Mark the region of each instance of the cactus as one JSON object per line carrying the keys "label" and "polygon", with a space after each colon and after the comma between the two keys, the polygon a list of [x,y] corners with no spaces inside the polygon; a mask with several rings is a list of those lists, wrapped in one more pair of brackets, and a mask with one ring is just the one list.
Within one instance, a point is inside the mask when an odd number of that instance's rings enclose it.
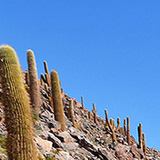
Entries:
{"label": "cactus", "polygon": [[144,155],[146,155],[146,145],[145,138],[145,134],[143,132],[142,137],[143,150]]}
{"label": "cactus", "polygon": [[59,121],[61,124],[61,130],[64,131],[66,130],[65,119],[62,100],[61,94],[61,90],[59,80],[58,73],[54,70],[52,70],[51,75],[51,88],[53,101],[54,111],[55,116],[55,120]]}
{"label": "cactus", "polygon": [[125,137],[127,132],[126,125],[126,119],[124,119],[124,135]]}
{"label": "cactus", "polygon": [[116,131],[119,131],[120,129],[120,118],[118,116],[117,121],[117,126]]}
{"label": "cactus", "polygon": [[143,148],[143,144],[141,143],[143,143],[142,138],[142,125],[143,124],[139,123],[138,130],[138,137],[139,143],[138,147],[142,149]]}
{"label": "cactus", "polygon": [[45,85],[43,84],[46,83],[45,77],[42,73],[40,79],[41,85]]}
{"label": "cactus", "polygon": [[82,95],[81,97],[81,105],[84,110],[84,103]]}
{"label": "cactus", "polygon": [[5,116],[5,122],[8,134],[7,139],[7,145],[8,159],[11,160],[36,160],[37,158],[37,152],[33,141],[32,124],[31,113],[30,109],[29,98],[24,87],[23,79],[22,76],[19,62],[16,53],[13,48],[7,45],[4,45],[0,47],[0,72],[2,88],[3,91],[2,100],[4,106]]}
{"label": "cactus", "polygon": [[29,75],[28,70],[26,70],[25,75],[25,80],[27,85],[30,86]]}
{"label": "cactus", "polygon": [[50,78],[49,74],[45,73],[45,76],[46,82],[50,88],[51,85]]}
{"label": "cactus", "polygon": [[69,103],[70,101],[69,106],[69,117],[71,121],[72,122],[74,127],[76,128],[75,118],[74,114],[73,105],[73,100],[71,98],[70,100]]}
{"label": "cactus", "polygon": [[88,119],[91,120],[92,118],[92,114],[89,110],[88,112]]}
{"label": "cactus", "polygon": [[131,145],[130,132],[130,121],[128,116],[127,119],[127,141],[128,145]]}
{"label": "cactus", "polygon": [[124,135],[124,131],[123,127],[120,127],[119,132],[121,135]]}
{"label": "cactus", "polygon": [[40,92],[39,83],[38,79],[37,74],[36,64],[34,54],[32,50],[27,50],[27,55],[28,69],[29,73],[30,87],[30,94],[31,102],[33,110],[33,113],[34,117],[38,118],[39,117],[40,103]]}
{"label": "cactus", "polygon": [[[109,120],[111,121],[109,122],[107,110],[105,110],[105,114],[106,120],[107,125],[112,135],[112,140],[114,144],[115,142],[116,144],[117,140],[115,132],[115,128],[114,121],[113,119]],[[110,124],[110,122],[111,122],[111,123]]]}
{"label": "cactus", "polygon": [[45,60],[44,62],[45,74],[46,72],[49,76],[49,73],[47,63]]}
{"label": "cactus", "polygon": [[94,117],[94,123],[97,123],[97,116],[96,118],[97,110],[95,108],[95,103],[93,103],[93,110],[92,110]]}

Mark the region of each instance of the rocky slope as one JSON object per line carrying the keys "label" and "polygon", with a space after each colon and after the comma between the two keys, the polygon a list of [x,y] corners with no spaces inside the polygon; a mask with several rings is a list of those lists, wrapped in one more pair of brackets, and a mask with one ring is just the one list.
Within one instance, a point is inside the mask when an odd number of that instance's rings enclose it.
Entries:
{"label": "rocky slope", "polygon": [[[137,160],[141,159],[152,160],[160,160],[160,152],[154,149],[146,148],[146,155],[144,155],[143,151],[137,147],[139,145],[131,135],[131,145],[128,145],[127,141],[127,137],[123,135],[116,131],[117,142],[115,143],[112,142],[112,137],[109,131],[104,127],[106,122],[101,118],[97,116],[97,124],[95,124],[93,118],[93,113],[90,120],[89,117],[88,110],[82,107],[82,105],[73,98],[69,97],[69,96],[62,92],[62,97],[63,101],[66,120],[67,131],[63,132],[62,133],[60,129],[61,127],[59,122],[55,121],[54,117],[54,113],[50,103],[50,91],[43,86],[42,85],[40,89],[41,95],[41,100],[40,119],[34,124],[35,136],[35,142],[39,151],[41,160],[47,159],[48,160],[55,160],[53,159],[62,160]],[[8,159],[5,148],[5,143],[7,134],[4,123],[3,110],[3,106],[0,102],[0,160]],[[74,112],[76,124],[76,128],[74,128],[69,116],[69,99],[73,99],[74,105]],[[1,95],[3,90],[0,90]]]}

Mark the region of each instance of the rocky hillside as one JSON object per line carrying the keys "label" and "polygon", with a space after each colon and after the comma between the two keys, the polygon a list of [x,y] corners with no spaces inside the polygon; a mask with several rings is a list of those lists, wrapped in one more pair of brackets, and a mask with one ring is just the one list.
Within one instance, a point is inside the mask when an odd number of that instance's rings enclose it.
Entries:
{"label": "rocky hillside", "polygon": [[[56,121],[55,104],[53,100],[53,91],[55,92],[58,90],[53,90],[50,77],[48,71],[47,64],[48,63],[44,62],[45,70],[45,76],[41,73],[41,78],[38,82],[40,87],[38,91],[40,94],[40,107],[37,111],[38,111],[38,117],[36,117],[36,112],[34,112],[33,120],[34,126],[33,125],[34,140],[38,154],[38,160],[141,160],[160,160],[160,152],[154,149],[148,148],[145,143],[145,137],[142,131],[142,124],[139,125],[139,142],[136,142],[133,136],[130,135],[129,117],[124,122],[124,126],[120,125],[120,118],[117,119],[117,126],[112,118],[109,121],[107,110],[105,112],[106,116],[105,120],[98,116],[94,103],[92,113],[85,108],[83,102],[83,96],[81,104],[75,99],[70,97],[61,90],[60,94],[61,95],[57,98],[62,100],[62,112],[65,112],[59,116],[63,116],[65,125],[60,119]],[[6,146],[7,130],[5,125],[4,108],[1,102],[2,99],[0,99],[0,160],[4,160],[8,159],[7,154]],[[31,82],[28,77],[28,71],[23,72],[24,86],[32,102],[31,93]],[[1,86],[2,81],[0,83],[0,97],[3,97],[4,91]],[[15,122],[18,122],[17,118]],[[33,110],[33,106],[31,103],[32,108]],[[58,95],[56,92],[56,97]],[[58,83],[59,85],[59,78]]]}
{"label": "rocky hillside", "polygon": [[[67,130],[61,133],[61,124],[54,119],[54,112],[50,104],[50,99],[49,101],[50,94],[50,90],[46,91],[46,89],[43,84],[40,89],[41,95],[41,108],[39,116],[41,118],[34,124],[35,134],[35,140],[37,147],[41,154],[42,159],[53,160],[55,159],[60,160],[122,160],[137,160],[141,159],[152,160],[156,160],[160,159],[160,152],[154,149],[146,148],[146,156],[143,152],[143,150],[138,148],[138,144],[131,135],[131,143],[129,146],[127,142],[127,137],[123,135],[118,132],[116,134],[117,142],[113,143],[112,137],[110,132],[105,128],[105,120],[97,116],[97,123],[94,123],[93,114],[90,112],[91,116],[89,119],[89,111],[82,106],[76,99],[70,97],[62,92],[62,96],[64,107]],[[0,159],[7,159],[5,148],[5,141],[7,134],[4,124],[3,111],[3,106],[4,105],[0,104],[0,141],[1,145],[0,152]],[[76,125],[76,129],[70,120],[69,115],[69,107],[70,99],[73,99],[74,105],[74,112]],[[2,89],[1,92],[2,95]]]}

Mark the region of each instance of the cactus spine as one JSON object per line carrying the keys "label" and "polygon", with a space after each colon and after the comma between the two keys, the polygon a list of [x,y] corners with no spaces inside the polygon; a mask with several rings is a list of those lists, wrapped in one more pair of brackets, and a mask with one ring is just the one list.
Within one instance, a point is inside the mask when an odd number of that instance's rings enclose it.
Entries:
{"label": "cactus spine", "polygon": [[128,145],[131,145],[130,132],[130,120],[128,116],[127,119],[127,141]]}
{"label": "cactus spine", "polygon": [[69,115],[70,119],[73,124],[74,127],[76,127],[75,119],[73,107],[73,101],[74,100],[70,99],[69,108]]}
{"label": "cactus spine", "polygon": [[139,144],[139,148],[141,148],[142,150],[143,146],[142,135],[142,125],[143,124],[139,123],[138,130],[138,136]]}
{"label": "cactus spine", "polygon": [[52,70],[51,75],[51,88],[53,101],[54,111],[55,116],[55,120],[59,121],[61,124],[61,130],[64,131],[66,130],[65,119],[62,100],[61,94],[61,90],[59,80],[58,73],[54,70]]}
{"label": "cactus spine", "polygon": [[97,116],[96,118],[97,110],[95,108],[95,103],[93,103],[93,110],[92,110],[94,117],[94,123],[97,123]]}
{"label": "cactus spine", "polygon": [[36,65],[35,58],[34,54],[32,50],[27,50],[27,55],[28,69],[29,73],[30,87],[30,92],[31,102],[33,109],[33,115],[38,118],[39,117],[40,103],[40,94],[39,83],[37,75],[37,70]]}
{"label": "cactus spine", "polygon": [[35,146],[33,141],[32,128],[31,112],[30,111],[29,99],[25,90],[22,77],[20,66],[16,53],[13,48],[7,45],[4,45],[0,47],[0,74],[2,82],[1,81],[3,92],[3,94],[2,101],[5,107],[5,122],[8,134],[7,141],[7,145],[8,159],[11,160],[36,160],[37,158],[37,154]]}

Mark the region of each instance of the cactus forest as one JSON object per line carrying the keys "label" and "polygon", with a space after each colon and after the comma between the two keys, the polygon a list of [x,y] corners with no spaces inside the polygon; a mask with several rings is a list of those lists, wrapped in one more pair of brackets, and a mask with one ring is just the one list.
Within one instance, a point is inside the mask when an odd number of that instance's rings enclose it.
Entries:
{"label": "cactus forest", "polygon": [[[146,145],[145,136],[142,129],[142,125],[140,122],[137,130],[138,142],[135,141],[133,136],[130,135],[130,118],[128,117],[121,122],[119,116],[116,120],[109,118],[107,109],[103,112],[105,116],[105,120],[98,116],[95,103],[93,103],[93,108],[91,112],[85,108],[84,99],[82,95],[81,99],[81,103],[77,102],[76,99],[70,97],[64,93],[61,84],[57,71],[53,69],[50,74],[46,61],[44,61],[44,67],[45,73],[41,73],[39,80],[38,78],[35,57],[33,50],[27,50],[26,54],[28,65],[28,69],[24,72],[21,67],[15,50],[11,46],[5,45],[0,46],[0,87],[2,90],[0,97],[3,107],[4,116],[3,117],[6,130],[6,156],[8,160],[45,160],[63,159],[62,156],[58,158],[56,156],[60,154],[60,152],[65,151],[70,159],[105,159],[124,159],[120,156],[120,152],[116,151],[116,146],[121,145],[120,149],[127,146],[129,151],[123,151],[129,158],[127,159],[145,159],[149,158],[149,149]],[[38,128],[41,121],[47,125],[42,127],[48,127],[43,131],[48,133],[46,134],[40,134]],[[49,151],[45,151],[46,147],[43,145],[51,143],[51,148]],[[46,110],[49,115],[53,115],[49,117],[43,114]],[[69,150],[70,143],[76,146]],[[37,142],[39,136],[44,143]],[[80,138],[81,133],[83,133],[84,138]],[[48,117],[55,123],[48,121]],[[64,133],[68,135],[68,137],[62,136]],[[65,149],[65,144],[69,145]],[[117,120],[117,126],[115,123]],[[87,125],[83,125],[86,123],[87,121]],[[39,146],[43,148],[41,150]],[[83,148],[83,153],[81,153]]]}

